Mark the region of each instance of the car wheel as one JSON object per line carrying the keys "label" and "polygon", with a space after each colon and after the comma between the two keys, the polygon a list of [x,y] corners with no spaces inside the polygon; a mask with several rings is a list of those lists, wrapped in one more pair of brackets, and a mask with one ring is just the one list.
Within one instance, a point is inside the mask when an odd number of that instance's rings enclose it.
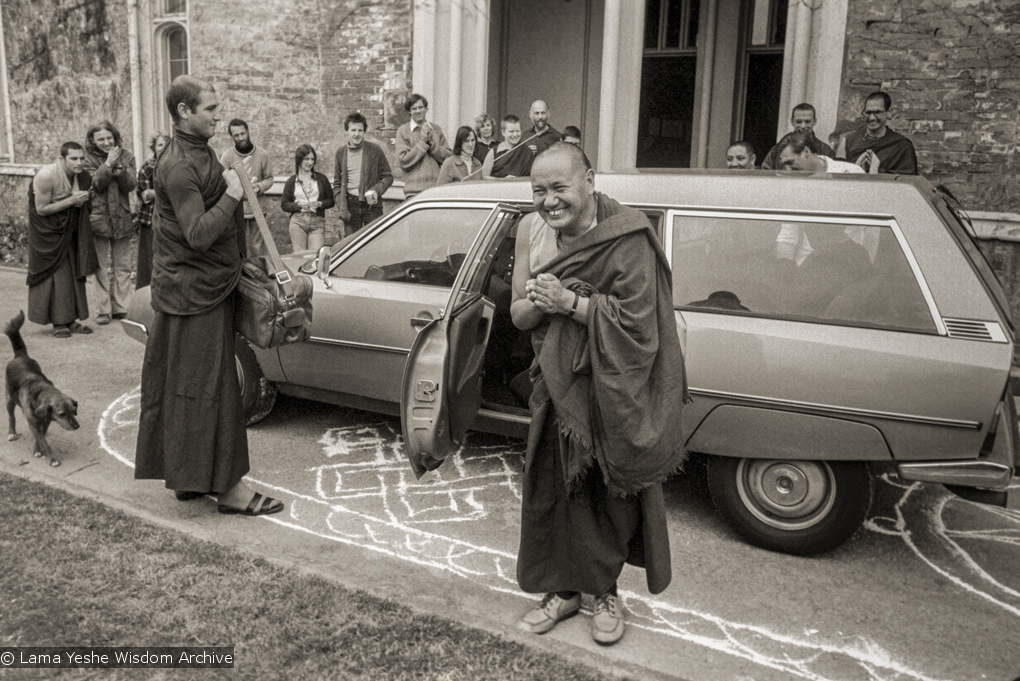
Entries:
{"label": "car wheel", "polygon": [[240,388],[243,408],[246,425],[251,425],[265,418],[270,412],[274,406],[277,394],[275,386],[264,377],[254,352],[246,340],[239,334],[235,334],[235,360]]}
{"label": "car wheel", "polygon": [[747,541],[765,549],[797,555],[813,555],[833,549],[851,537],[867,516],[873,495],[873,480],[867,462],[841,462],[751,459],[712,456],[708,466],[708,482],[713,501],[724,520]]}

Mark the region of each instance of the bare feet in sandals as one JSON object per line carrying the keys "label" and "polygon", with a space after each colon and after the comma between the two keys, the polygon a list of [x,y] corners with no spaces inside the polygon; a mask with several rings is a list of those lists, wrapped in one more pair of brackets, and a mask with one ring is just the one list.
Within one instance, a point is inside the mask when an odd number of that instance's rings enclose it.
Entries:
{"label": "bare feet in sandals", "polygon": [[244,483],[240,482],[226,493],[219,495],[217,499],[219,512],[225,514],[235,514],[251,516],[268,515],[284,511],[284,504],[280,501],[253,491],[246,487]]}

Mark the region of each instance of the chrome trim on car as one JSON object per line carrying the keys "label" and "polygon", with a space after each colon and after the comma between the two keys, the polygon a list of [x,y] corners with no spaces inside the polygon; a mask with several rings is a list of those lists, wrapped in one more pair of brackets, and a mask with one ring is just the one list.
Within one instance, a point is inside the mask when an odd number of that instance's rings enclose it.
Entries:
{"label": "chrome trim on car", "polygon": [[121,320],[122,327],[127,335],[134,340],[146,344],[147,342],[147,327],[143,324],[126,319]]}
{"label": "chrome trim on car", "polygon": [[775,222],[789,221],[798,223],[808,221],[816,223],[841,224],[851,220],[854,226],[878,227],[890,228],[907,260],[925,300],[937,332],[941,337],[949,335],[926,280],[897,222],[893,216],[838,214],[829,215],[794,211],[772,212],[711,208],[678,208],[674,207],[666,211],[664,230],[663,246],[668,262],[672,268],[673,218],[677,216],[720,218],[757,219]]}
{"label": "chrome trim on car", "polygon": [[313,342],[331,345],[349,347],[360,349],[372,350],[406,355],[410,352],[410,348],[401,348],[367,343],[363,343],[312,336],[305,342]]}
{"label": "chrome trim on car", "polygon": [[1009,343],[1008,339],[998,322],[993,322],[964,319],[944,318],[943,320],[947,328],[948,335],[953,338],[1000,343]]}
{"label": "chrome trim on car", "polygon": [[689,392],[693,395],[740,400],[769,406],[794,407],[835,414],[871,417],[892,420],[960,428],[973,429],[980,429],[981,423],[975,421],[923,416],[824,404],[792,400],[697,388],[690,388]]}
{"label": "chrome trim on car", "polygon": [[346,248],[332,256],[329,268],[330,276],[335,268],[360,248],[360,245],[370,240],[389,226],[409,213],[426,208],[489,208],[493,211],[500,202],[496,200],[490,200],[470,199],[460,200],[443,199],[407,203],[403,204],[391,212],[384,215],[372,229],[368,230]]}
{"label": "chrome trim on car", "polygon": [[897,463],[897,472],[900,478],[907,480],[949,485],[995,489],[1004,489],[1009,485],[1014,472],[1009,466],[984,460],[967,460],[924,463]]}
{"label": "chrome trim on car", "polygon": [[[717,207],[679,207],[673,204],[667,207],[661,205],[670,213],[698,217],[736,217],[740,219],[762,219],[772,221],[791,221],[801,222],[808,221],[818,223],[841,224],[848,220],[852,220],[856,224],[864,226],[886,226],[895,219],[890,215],[831,213],[822,213],[807,211],[756,209],[725,208]],[[661,207],[641,204],[642,207],[657,208]]]}
{"label": "chrome trim on car", "polygon": [[914,274],[915,278],[928,305],[929,310],[939,335],[948,337],[948,332],[936,305],[931,291],[915,257],[906,240],[896,220],[892,219],[889,223]]}
{"label": "chrome trim on car", "polygon": [[526,425],[530,424],[531,419],[530,415],[526,416],[496,410],[484,407],[478,408],[478,415],[486,417],[495,418],[505,421]]}

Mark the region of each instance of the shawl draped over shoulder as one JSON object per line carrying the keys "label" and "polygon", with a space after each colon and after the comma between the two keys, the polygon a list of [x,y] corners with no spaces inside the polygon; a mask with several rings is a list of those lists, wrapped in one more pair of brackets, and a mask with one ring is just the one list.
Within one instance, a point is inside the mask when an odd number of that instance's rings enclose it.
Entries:
{"label": "shawl draped over shoulder", "polygon": [[[597,225],[530,274],[552,273],[568,288],[589,296],[587,326],[575,322],[563,315],[548,315],[547,328],[533,331],[536,356],[531,372],[534,388],[531,399],[532,418],[525,467],[531,465],[550,404],[555,408],[559,426],[568,444],[563,460],[566,486],[569,491],[593,462],[597,462],[610,493],[619,496],[631,495],[661,481],[681,468],[685,457],[680,421],[683,404],[689,400],[684,363],[673,308],[670,266],[645,215],[598,193]],[[532,228],[549,229],[540,219]]]}
{"label": "shawl draped over shoulder", "polygon": [[868,149],[872,149],[879,158],[879,172],[894,174],[918,174],[916,153],[912,143],[908,138],[888,128],[881,138],[871,138],[865,137],[864,130],[857,130],[847,134],[846,139],[846,158],[848,162],[855,163],[860,156]]}
{"label": "shawl draped over shoulder", "polygon": [[529,148],[522,143],[513,148],[500,153],[493,151],[494,159],[491,173],[495,177],[504,178],[509,176],[520,177],[529,177],[534,156]]}
{"label": "shawl draped over shoulder", "polygon": [[[75,264],[75,270],[82,280],[99,267],[92,237],[89,215],[90,204],[86,203],[80,207],[73,207],[45,216],[38,213],[36,205],[37,186],[45,184],[50,187],[52,201],[61,200],[71,195],[73,188],[59,162],[41,169],[29,186],[29,269],[26,283],[30,287],[39,285],[52,276],[60,266],[65,256],[70,255]],[[84,171],[76,176],[78,190],[87,191],[91,185],[91,176]]]}

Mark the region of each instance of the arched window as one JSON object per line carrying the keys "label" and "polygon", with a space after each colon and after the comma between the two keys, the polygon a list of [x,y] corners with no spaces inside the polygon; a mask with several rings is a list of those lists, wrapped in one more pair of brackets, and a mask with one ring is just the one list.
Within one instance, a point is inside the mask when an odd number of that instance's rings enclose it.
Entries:
{"label": "arched window", "polygon": [[[168,77],[168,83],[172,82],[177,76],[189,73],[187,34],[182,27],[177,26],[167,30],[164,34],[165,51]],[[168,0],[169,4],[173,5],[173,0]],[[182,0],[180,4],[184,4]]]}

